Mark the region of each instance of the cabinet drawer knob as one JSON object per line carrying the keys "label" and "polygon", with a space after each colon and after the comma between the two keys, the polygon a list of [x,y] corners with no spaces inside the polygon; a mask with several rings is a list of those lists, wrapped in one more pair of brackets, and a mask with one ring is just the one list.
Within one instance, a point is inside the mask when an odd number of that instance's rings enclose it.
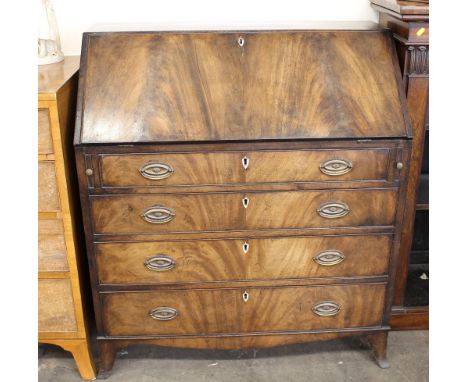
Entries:
{"label": "cabinet drawer knob", "polygon": [[172,175],[174,171],[171,166],[166,164],[160,163],[154,161],[150,161],[145,164],[139,169],[140,173],[144,178],[152,180],[159,180],[164,179]]}
{"label": "cabinet drawer knob", "polygon": [[162,224],[167,223],[174,219],[175,213],[169,208],[162,206],[157,205],[147,209],[140,215],[142,219],[150,223],[155,224]]}
{"label": "cabinet drawer knob", "polygon": [[340,305],[332,301],[325,301],[323,302],[317,303],[317,304],[313,306],[312,311],[319,316],[333,316],[337,315],[341,308]]}
{"label": "cabinet drawer knob", "polygon": [[318,264],[324,266],[333,266],[338,264],[342,262],[345,258],[344,254],[340,251],[336,250],[329,250],[321,252],[319,254],[315,256],[313,260]]}
{"label": "cabinet drawer knob", "polygon": [[168,256],[164,255],[157,255],[152,257],[148,258],[144,261],[144,264],[146,268],[152,271],[167,271],[173,269],[176,265],[176,264],[175,260]]}
{"label": "cabinet drawer knob", "polygon": [[349,161],[344,159],[334,158],[321,163],[320,168],[321,172],[327,175],[332,176],[338,176],[343,175],[351,171],[353,167],[352,163]]}
{"label": "cabinet drawer knob", "polygon": [[330,219],[336,218],[340,218],[345,216],[350,212],[350,208],[344,203],[338,202],[330,202],[322,205],[317,211],[318,214],[322,217]]}
{"label": "cabinet drawer knob", "polygon": [[169,307],[157,307],[149,312],[149,316],[154,319],[157,320],[162,321],[166,321],[174,319],[178,316],[178,312],[176,309]]}

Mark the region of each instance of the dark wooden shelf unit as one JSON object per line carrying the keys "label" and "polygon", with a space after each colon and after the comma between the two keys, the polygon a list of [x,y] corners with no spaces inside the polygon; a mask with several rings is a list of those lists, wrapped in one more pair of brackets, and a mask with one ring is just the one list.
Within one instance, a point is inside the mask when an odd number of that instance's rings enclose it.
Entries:
{"label": "dark wooden shelf unit", "polygon": [[[429,313],[428,299],[429,293],[429,281],[420,278],[423,273],[428,276],[429,263],[428,258],[429,246],[415,248],[414,241],[425,235],[424,231],[428,231],[428,222],[424,223],[424,219],[428,220],[429,204],[429,134],[428,99],[429,75],[429,2],[422,2],[390,0],[371,0],[371,6],[379,12],[379,24],[391,30],[396,44],[406,95],[409,114],[413,130],[413,143],[406,206],[405,220],[399,256],[391,323],[392,329],[428,329]],[[417,264],[422,258],[427,262]]]}

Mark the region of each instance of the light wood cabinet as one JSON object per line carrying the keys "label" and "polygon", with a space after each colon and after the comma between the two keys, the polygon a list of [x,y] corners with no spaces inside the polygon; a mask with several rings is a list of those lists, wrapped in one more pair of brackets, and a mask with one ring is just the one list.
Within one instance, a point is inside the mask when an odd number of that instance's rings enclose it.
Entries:
{"label": "light wood cabinet", "polygon": [[72,353],[82,378],[89,380],[95,379],[96,374],[89,341],[83,299],[84,288],[80,272],[84,259],[78,244],[79,233],[81,229],[81,222],[77,200],[72,141],[79,62],[79,57],[67,57],[63,62],[39,67],[38,112],[38,245],[38,339],[40,343],[55,344]]}

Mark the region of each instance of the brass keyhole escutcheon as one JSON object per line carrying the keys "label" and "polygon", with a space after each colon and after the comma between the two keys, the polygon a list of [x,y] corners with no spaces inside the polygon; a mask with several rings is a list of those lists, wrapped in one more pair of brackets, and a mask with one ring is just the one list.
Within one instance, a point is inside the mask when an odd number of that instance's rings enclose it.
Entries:
{"label": "brass keyhole escutcheon", "polygon": [[244,302],[247,302],[249,298],[249,293],[246,291],[245,290],[242,296]]}
{"label": "brass keyhole escutcheon", "polygon": [[242,247],[244,253],[247,253],[249,250],[249,244],[246,242],[245,241]]}
{"label": "brass keyhole escutcheon", "polygon": [[249,166],[250,161],[248,157],[246,156],[245,155],[242,159],[242,165],[245,170],[247,170]]}
{"label": "brass keyhole escutcheon", "polygon": [[248,197],[244,197],[242,200],[243,207],[246,208],[248,207],[250,201]]}

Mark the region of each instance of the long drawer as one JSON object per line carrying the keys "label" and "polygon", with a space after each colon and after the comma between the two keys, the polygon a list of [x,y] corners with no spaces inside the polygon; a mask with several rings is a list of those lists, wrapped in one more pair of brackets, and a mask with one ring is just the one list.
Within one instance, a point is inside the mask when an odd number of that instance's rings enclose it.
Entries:
{"label": "long drawer", "polygon": [[261,280],[336,277],[352,277],[382,275],[387,273],[392,237],[388,235],[356,235],[358,236],[298,237],[250,239],[179,241],[128,243],[97,243],[95,249],[99,279],[101,284],[152,284],[243,280]]}
{"label": "long drawer", "polygon": [[143,187],[171,185],[215,185],[247,183],[297,182],[381,180],[388,178],[390,148],[376,149],[316,150],[290,151],[219,152],[197,153],[136,154],[120,155],[100,155],[100,164],[103,187]]}
{"label": "long drawer", "polygon": [[127,234],[171,232],[223,231],[228,230],[331,227],[393,225],[395,216],[397,193],[395,189],[359,190],[302,191],[245,193],[216,193],[194,194],[106,196],[96,196],[91,198],[95,234]]}
{"label": "long drawer", "polygon": [[384,302],[385,284],[358,284],[354,285],[289,287],[235,289],[159,291],[108,293],[102,294],[105,335],[115,336],[148,335],[167,335],[223,333],[260,332],[346,328],[374,326],[380,325]]}

